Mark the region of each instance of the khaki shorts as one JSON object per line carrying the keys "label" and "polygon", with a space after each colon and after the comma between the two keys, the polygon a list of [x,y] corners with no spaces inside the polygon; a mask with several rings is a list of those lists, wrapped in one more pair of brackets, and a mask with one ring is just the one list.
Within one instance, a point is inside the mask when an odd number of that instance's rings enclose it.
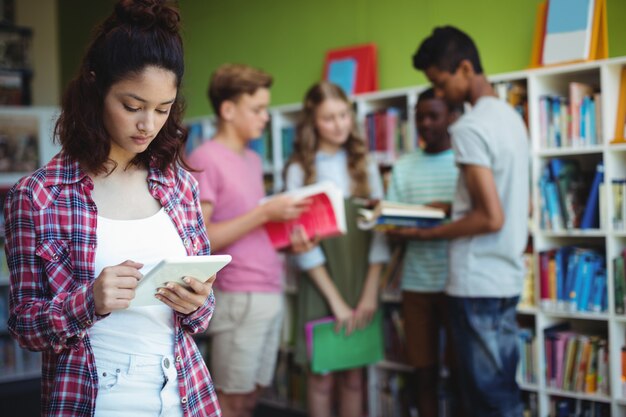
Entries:
{"label": "khaki shorts", "polygon": [[439,365],[441,356],[440,329],[445,328],[445,351],[443,359],[448,366],[453,367],[452,359],[449,327],[447,321],[447,301],[444,293],[420,293],[409,291],[402,291],[402,313],[405,329],[407,358],[410,365],[417,368],[427,368]]}
{"label": "khaki shorts", "polygon": [[207,332],[212,336],[211,357],[211,373],[215,388],[226,393],[249,393],[255,390],[257,386],[270,386],[274,375],[280,339],[284,310],[284,301],[282,293],[234,292],[215,291],[216,307]]}

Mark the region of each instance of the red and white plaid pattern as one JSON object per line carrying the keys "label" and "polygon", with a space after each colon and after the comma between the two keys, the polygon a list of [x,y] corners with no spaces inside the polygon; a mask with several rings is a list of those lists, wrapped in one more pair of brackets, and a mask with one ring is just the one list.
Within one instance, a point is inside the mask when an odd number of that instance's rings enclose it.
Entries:
{"label": "red and white plaid pattern", "polygon": [[[6,251],[11,279],[9,330],[23,348],[43,352],[42,379],[42,416],[89,417],[93,415],[97,393],[97,375],[93,353],[86,330],[97,320],[103,318],[95,316],[93,299],[94,263],[96,245],[97,209],[91,197],[93,182],[74,160],[61,152],[46,165],[18,182],[10,191],[5,204]],[[186,417],[221,415],[211,377],[191,335],[205,331],[214,309],[214,298],[212,293],[203,306],[189,316],[175,313],[175,353],[182,406]],[[182,168],[170,169],[164,172],[152,167],[148,176],[149,189],[154,198],[159,201],[174,223],[189,255],[205,255],[211,252],[201,213],[196,180]]]}

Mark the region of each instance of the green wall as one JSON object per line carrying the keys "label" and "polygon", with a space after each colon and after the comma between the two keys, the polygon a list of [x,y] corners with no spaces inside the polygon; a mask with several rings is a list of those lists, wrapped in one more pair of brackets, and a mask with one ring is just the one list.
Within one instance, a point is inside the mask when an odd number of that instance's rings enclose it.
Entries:
{"label": "green wall", "polygon": [[[457,26],[469,33],[478,44],[486,72],[492,74],[523,69],[528,65],[538,0],[312,0],[179,0],[183,23],[187,68],[183,87],[187,103],[186,118],[211,113],[205,94],[210,73],[223,62],[241,62],[260,67],[274,75],[273,105],[299,102],[305,90],[321,76],[325,50],[373,41],[378,47],[379,89],[399,88],[424,83],[424,77],[412,69],[410,58],[420,42],[435,26],[449,24]],[[113,2],[109,0],[88,1],[59,0],[62,78],[64,85],[75,72],[92,24],[111,10]],[[626,0],[607,0],[610,56],[626,56]]]}

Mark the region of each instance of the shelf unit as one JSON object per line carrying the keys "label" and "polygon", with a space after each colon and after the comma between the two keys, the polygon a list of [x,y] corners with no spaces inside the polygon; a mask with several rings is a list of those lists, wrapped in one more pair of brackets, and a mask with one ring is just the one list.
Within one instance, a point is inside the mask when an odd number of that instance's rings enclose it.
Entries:
{"label": "shelf unit", "polygon": [[[4,198],[10,187],[22,177],[30,173],[27,168],[33,164],[38,167],[45,163],[55,155],[60,148],[52,142],[54,125],[59,113],[59,109],[55,107],[0,107],[0,137],[5,143],[9,143],[9,154],[2,157],[15,157],[18,153],[17,149],[21,146],[20,142],[34,138],[37,151],[35,155],[24,156],[19,164],[0,164],[0,206],[4,207]],[[39,378],[41,371],[41,362],[40,353],[31,352],[20,348],[16,341],[11,338],[7,330],[9,280],[4,249],[4,219],[3,210],[0,210],[0,263],[0,384],[9,383],[15,383],[19,381]],[[21,168],[19,172],[9,170],[16,166]]]}
{"label": "shelf unit", "polygon": [[[626,230],[613,230],[609,225],[601,229],[579,230],[543,230],[540,223],[540,194],[538,182],[546,163],[552,158],[572,158],[592,167],[599,161],[604,161],[604,187],[608,190],[613,178],[626,178],[626,144],[611,144],[615,124],[621,71],[626,65],[626,57],[526,70],[489,76],[489,80],[495,84],[517,83],[525,86],[527,97],[527,120],[531,143],[530,177],[532,210],[530,229],[533,249],[534,305],[520,308],[519,313],[535,332],[534,364],[537,383],[522,383],[521,387],[525,394],[532,394],[537,400],[538,416],[549,415],[551,397],[589,400],[609,404],[612,417],[626,417],[626,397],[622,397],[621,364],[621,348],[626,345],[626,317],[616,314],[614,308],[614,276],[610,261],[626,248]],[[600,313],[577,312],[573,313],[551,310],[540,304],[538,253],[563,246],[588,244],[598,247],[604,255],[607,272],[608,311]],[[569,322],[575,327],[603,333],[607,339],[609,351],[609,375],[610,395],[597,395],[558,390],[547,386],[545,372],[544,328],[560,322]],[[540,98],[545,95],[567,95],[570,82],[589,83],[602,93],[599,98],[602,111],[598,121],[602,126],[602,132],[596,143],[574,147],[545,147],[541,137]],[[415,144],[416,128],[412,116],[418,93],[429,86],[424,85],[352,96],[358,125],[364,134],[367,114],[392,106],[399,109],[406,122],[406,134]],[[282,172],[285,162],[282,150],[282,133],[285,128],[294,127],[298,119],[301,104],[290,104],[271,108],[272,161],[270,170],[274,176],[273,192],[282,191]],[[380,405],[375,395],[379,388],[376,375],[379,370],[392,368],[399,373],[405,371],[401,364],[396,369],[387,362],[369,369],[369,401],[370,415],[380,415]],[[607,191],[602,202],[608,209],[608,219],[612,217],[613,196]],[[396,302],[393,298],[382,302]]]}

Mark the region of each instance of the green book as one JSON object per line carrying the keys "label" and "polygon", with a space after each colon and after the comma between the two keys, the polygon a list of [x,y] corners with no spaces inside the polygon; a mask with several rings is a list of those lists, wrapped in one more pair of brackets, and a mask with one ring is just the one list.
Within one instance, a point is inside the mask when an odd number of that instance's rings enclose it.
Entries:
{"label": "green book", "polygon": [[335,322],[333,317],[326,318],[309,322],[305,325],[305,330],[311,363],[311,368],[314,373],[321,373],[356,368],[375,363],[383,358],[382,314],[378,312],[366,328],[353,331],[348,337],[343,327],[337,334],[335,330]]}

